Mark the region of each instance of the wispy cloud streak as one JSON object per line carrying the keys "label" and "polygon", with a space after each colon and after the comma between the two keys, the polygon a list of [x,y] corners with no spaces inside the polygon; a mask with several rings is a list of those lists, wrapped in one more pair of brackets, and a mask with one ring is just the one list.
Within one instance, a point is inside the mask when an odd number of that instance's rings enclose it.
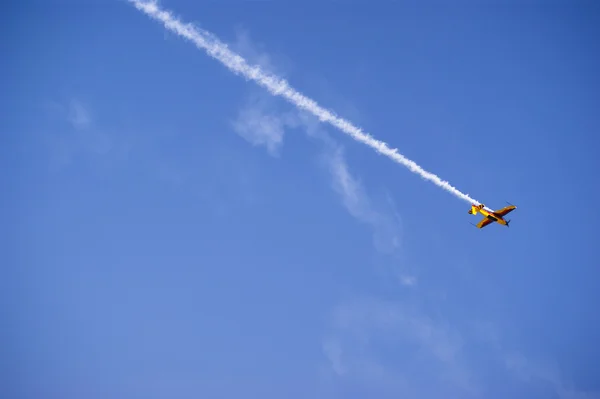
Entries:
{"label": "wispy cloud streak", "polygon": [[282,97],[297,107],[307,111],[317,117],[320,121],[329,123],[342,132],[347,134],[357,141],[365,144],[424,178],[460,198],[471,203],[480,203],[467,194],[463,193],[436,175],[425,170],[413,161],[400,154],[397,149],[392,149],[384,142],[376,139],[348,121],[339,117],[333,112],[322,107],[316,102],[292,88],[287,81],[272,74],[267,73],[258,66],[252,66],[242,57],[229,49],[227,45],[219,40],[212,34],[196,27],[189,23],[182,22],[169,11],[161,9],[155,1],[128,0],[138,9],[154,19],[162,23],[165,27],[178,35],[191,41],[199,48],[204,50],[212,57],[219,61],[234,73],[254,82],[268,90],[273,95]]}

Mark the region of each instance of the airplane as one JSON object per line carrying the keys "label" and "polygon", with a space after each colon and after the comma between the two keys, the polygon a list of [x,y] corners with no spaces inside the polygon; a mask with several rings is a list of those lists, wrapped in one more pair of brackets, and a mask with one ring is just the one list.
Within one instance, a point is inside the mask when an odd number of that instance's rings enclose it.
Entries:
{"label": "airplane", "polygon": [[509,203],[509,205],[499,210],[495,211],[485,207],[486,206],[482,204],[478,205],[472,204],[471,209],[467,212],[470,214],[475,215],[480,212],[484,217],[478,224],[473,226],[478,228],[482,228],[493,222],[496,222],[502,225],[509,227],[510,220],[505,220],[503,217],[507,214],[513,211],[517,207]]}

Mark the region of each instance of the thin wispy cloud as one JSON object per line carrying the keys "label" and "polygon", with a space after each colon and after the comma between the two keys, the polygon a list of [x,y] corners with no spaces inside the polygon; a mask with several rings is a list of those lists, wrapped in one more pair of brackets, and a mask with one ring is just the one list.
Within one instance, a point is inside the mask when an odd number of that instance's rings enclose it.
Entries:
{"label": "thin wispy cloud", "polygon": [[399,276],[400,282],[404,285],[408,286],[412,286],[416,284],[416,278],[413,276]]}
{"label": "thin wispy cloud", "polygon": [[[264,146],[271,156],[280,156],[286,131],[300,127],[302,120],[297,110],[284,110],[277,106],[277,100],[261,91],[251,90],[245,100],[232,124],[234,131],[249,142],[255,146]],[[258,65],[265,70],[284,75],[284,67],[279,66],[282,61],[265,51],[264,46],[251,38],[249,32],[239,26],[236,30],[236,37],[231,47],[252,62]]]}
{"label": "thin wispy cloud", "polygon": [[101,118],[95,118],[89,103],[79,98],[74,97],[66,101],[52,101],[46,104],[47,115],[48,120],[40,129],[41,136],[49,151],[51,169],[57,171],[69,166],[76,161],[94,162],[95,166],[110,167],[114,162],[126,159],[129,155],[130,145],[125,135],[115,135],[113,131],[102,126]]}
{"label": "thin wispy cloud", "polygon": [[297,118],[291,114],[276,114],[268,111],[269,105],[269,99],[259,95],[251,95],[239,111],[237,118],[232,122],[233,128],[239,135],[254,145],[266,147],[270,155],[275,156],[279,156],[286,128],[294,127],[297,123]]}
{"label": "thin wispy cloud", "polygon": [[504,361],[505,365],[518,379],[527,384],[536,387],[541,391],[553,391],[559,399],[596,399],[600,398],[600,392],[587,392],[578,390],[566,383],[562,374],[557,364],[552,361],[546,361],[542,362],[533,360],[516,351],[504,353]]}
{"label": "thin wispy cloud", "polygon": [[474,323],[474,331],[477,339],[487,344],[487,348],[511,379],[515,380],[527,388],[531,392],[544,393],[547,395],[550,391],[557,399],[600,399],[600,392],[580,390],[566,380],[557,362],[550,358],[541,359],[528,356],[520,351],[511,348],[503,342],[501,331],[495,323],[488,321]]}
{"label": "thin wispy cloud", "polygon": [[79,100],[74,99],[69,102],[68,113],[67,118],[74,128],[79,129],[84,129],[89,128],[92,122],[90,113],[89,109],[82,104]]}
{"label": "thin wispy cloud", "polygon": [[[318,123],[316,119],[310,115],[293,110],[284,110],[276,106],[271,98],[261,93],[253,92],[244,103],[232,125],[235,132],[253,145],[264,147],[271,156],[280,156],[286,132],[301,130],[321,147],[320,163],[325,171],[330,175],[332,188],[340,197],[342,204],[349,214],[373,230],[373,243],[378,252],[385,254],[392,255],[401,249],[401,230],[399,217],[389,200],[377,207],[373,202],[364,185],[351,171],[345,156],[343,147],[336,142]],[[401,281],[406,285],[413,285],[417,280],[412,276],[402,276]]]}
{"label": "thin wispy cloud", "polygon": [[[388,196],[377,202],[368,192],[363,182],[352,172],[343,147],[330,135],[322,124],[310,113],[294,109],[261,91],[251,90],[232,124],[235,132],[255,146],[263,146],[271,156],[280,156],[286,133],[300,131],[320,147],[320,164],[330,176],[332,189],[339,195],[342,204],[351,216],[371,229],[373,233],[373,244],[378,253],[398,258],[402,247],[401,220],[392,199]],[[248,32],[238,28],[238,37],[233,46],[248,55],[253,62],[261,62],[267,68],[284,72],[285,68],[274,61],[274,57],[264,52],[260,46],[255,46]],[[396,276],[401,285],[412,286],[417,283],[417,279],[407,266],[396,262],[392,271]]]}
{"label": "thin wispy cloud", "polygon": [[[428,317],[415,307],[401,302],[362,298],[337,306],[332,313],[331,324],[323,341],[323,352],[337,378],[343,383],[361,380],[366,389],[379,391],[383,385],[387,387],[387,394],[438,397],[443,393],[452,396],[456,394],[462,397],[476,396],[480,391],[478,381],[467,365],[463,355],[463,344],[461,334],[445,322]],[[428,378],[424,381],[422,372],[426,370]]]}
{"label": "thin wispy cloud", "polygon": [[375,206],[372,197],[368,195],[362,182],[351,173],[349,164],[346,160],[342,146],[333,146],[325,151],[334,190],[340,195],[344,206],[352,216],[371,227],[374,233],[373,240],[375,246],[381,253],[393,254],[401,249],[401,221],[393,206],[384,207],[383,205]]}

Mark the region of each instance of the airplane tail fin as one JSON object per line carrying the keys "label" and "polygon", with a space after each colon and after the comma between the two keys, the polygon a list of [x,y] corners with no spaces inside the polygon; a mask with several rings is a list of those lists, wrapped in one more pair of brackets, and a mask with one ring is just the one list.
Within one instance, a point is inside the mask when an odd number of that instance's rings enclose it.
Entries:
{"label": "airplane tail fin", "polygon": [[478,206],[474,205],[472,205],[470,210],[468,212],[469,214],[476,215],[478,212],[480,208]]}

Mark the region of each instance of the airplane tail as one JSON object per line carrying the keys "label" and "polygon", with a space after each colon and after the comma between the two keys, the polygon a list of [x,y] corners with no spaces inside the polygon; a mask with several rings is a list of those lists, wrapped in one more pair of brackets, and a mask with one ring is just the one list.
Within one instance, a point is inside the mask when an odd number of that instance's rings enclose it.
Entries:
{"label": "airplane tail", "polygon": [[474,205],[472,205],[470,210],[468,212],[469,214],[476,215],[478,212],[480,208],[478,206]]}

